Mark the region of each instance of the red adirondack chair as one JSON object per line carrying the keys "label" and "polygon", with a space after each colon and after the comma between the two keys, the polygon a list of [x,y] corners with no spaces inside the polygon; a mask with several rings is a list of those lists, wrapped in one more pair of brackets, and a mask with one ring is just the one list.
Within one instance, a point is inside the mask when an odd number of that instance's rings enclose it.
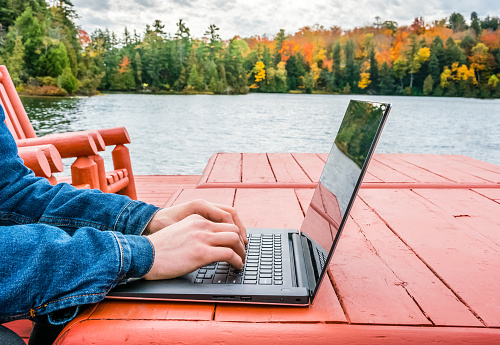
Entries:
{"label": "red adirondack chair", "polygon": [[[72,179],[72,185],[88,185],[92,188],[98,188],[104,192],[124,194],[133,199],[137,199],[134,177],[128,148],[124,144],[130,143],[130,138],[126,129],[122,127],[48,135],[41,137],[37,137],[14,86],[6,67],[1,64],[0,69],[0,102],[6,113],[6,123],[14,137],[19,148],[43,145],[53,145],[57,150],[62,158],[77,158],[71,167]],[[103,158],[97,152],[104,151],[106,146],[115,146],[112,152],[113,164],[115,170],[107,172],[105,171]],[[49,177],[54,183],[54,178]],[[39,171],[40,176],[44,175]],[[47,148],[41,150],[45,152]],[[57,168],[54,164],[53,168]]]}

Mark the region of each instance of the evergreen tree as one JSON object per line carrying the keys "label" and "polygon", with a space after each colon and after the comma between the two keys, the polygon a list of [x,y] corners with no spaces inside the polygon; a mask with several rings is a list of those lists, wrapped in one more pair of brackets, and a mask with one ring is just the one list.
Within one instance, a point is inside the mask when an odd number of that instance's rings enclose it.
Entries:
{"label": "evergreen tree", "polygon": [[274,55],[273,62],[276,67],[280,61],[281,63],[281,55],[280,51],[282,47],[283,43],[286,38],[286,37],[284,29],[280,29],[280,31],[277,35],[274,41],[275,41],[275,48],[273,54]]}
{"label": "evergreen tree", "polygon": [[466,58],[464,54],[460,48],[452,37],[450,37],[446,42],[446,48],[444,52],[444,57],[445,65],[450,66],[455,62],[457,62],[461,65],[466,63]]}
{"label": "evergreen tree", "polygon": [[341,46],[339,41],[336,41],[338,42],[334,45],[333,52],[333,66],[332,66],[334,81],[334,90],[340,90],[344,87],[342,82],[341,67]]}
{"label": "evergreen tree", "polygon": [[473,31],[476,37],[478,37],[482,34],[481,33],[480,21],[476,12],[472,12],[471,15],[471,28]]}
{"label": "evergreen tree", "polygon": [[394,90],[394,78],[391,70],[387,62],[384,62],[380,70],[379,81],[380,94],[389,95],[393,94]]}
{"label": "evergreen tree", "polygon": [[370,75],[371,82],[369,88],[375,92],[376,93],[378,93],[379,87],[379,77],[378,62],[375,58],[375,49],[372,48],[369,53],[368,58],[369,56],[370,67],[368,71]]}
{"label": "evergreen tree", "polygon": [[[14,26],[10,27],[7,37],[6,47],[7,51],[12,51],[18,36],[22,36],[22,42],[25,52],[25,64],[27,73],[31,76],[40,76],[40,58],[43,46],[44,28],[37,18],[34,15],[31,7],[28,7],[15,21]],[[12,49],[8,47],[9,45],[13,48]]]}
{"label": "evergreen tree", "polygon": [[350,85],[350,90],[356,92],[359,81],[360,76],[359,75],[359,67],[356,63],[354,59],[354,55],[355,47],[353,40],[348,40],[345,47],[344,51],[345,59],[345,78],[346,84],[353,85],[352,88]]}

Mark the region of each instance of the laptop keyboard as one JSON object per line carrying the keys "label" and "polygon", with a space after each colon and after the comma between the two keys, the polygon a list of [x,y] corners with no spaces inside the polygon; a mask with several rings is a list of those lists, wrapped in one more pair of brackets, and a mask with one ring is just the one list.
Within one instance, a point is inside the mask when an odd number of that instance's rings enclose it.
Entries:
{"label": "laptop keyboard", "polygon": [[206,284],[245,284],[268,285],[283,285],[282,247],[281,234],[248,234],[248,244],[246,247],[246,259],[245,266],[242,270],[238,270],[226,262],[221,262],[213,263],[198,270],[194,282]]}

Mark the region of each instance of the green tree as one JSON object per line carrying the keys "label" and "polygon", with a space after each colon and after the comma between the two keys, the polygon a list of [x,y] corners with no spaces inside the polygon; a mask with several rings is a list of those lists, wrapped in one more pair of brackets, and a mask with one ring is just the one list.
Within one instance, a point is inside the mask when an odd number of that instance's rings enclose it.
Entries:
{"label": "green tree", "polygon": [[476,12],[472,12],[471,15],[471,28],[473,31],[476,37],[478,37],[482,34],[481,33],[480,21]]}
{"label": "green tree", "polygon": [[375,50],[373,47],[369,52],[368,56],[370,64],[370,69],[369,67],[368,73],[370,74],[370,78],[371,82],[369,86],[369,90],[370,89],[377,93],[379,90],[379,73],[378,62],[375,58]]}
{"label": "green tree", "polygon": [[452,29],[454,33],[455,32],[458,32],[463,31],[467,29],[467,25],[464,18],[462,14],[454,12],[450,16],[448,22],[449,22],[448,27]]}
{"label": "green tree", "polygon": [[341,70],[342,72],[341,65],[341,48],[340,41],[337,41],[333,48],[332,56],[333,60],[332,70],[334,79],[334,89],[339,90],[343,88]]}
{"label": "green tree", "polygon": [[444,57],[445,65],[450,66],[455,62],[457,62],[461,65],[466,63],[466,58],[464,53],[463,52],[452,37],[450,37],[446,42],[446,48],[444,52]]}
{"label": "green tree", "polygon": [[354,42],[349,38],[344,49],[345,61],[345,78],[346,84],[353,85],[351,91],[356,92],[360,77],[359,72],[359,65],[356,63],[354,58],[355,48]]}
{"label": "green tree", "polygon": [[24,58],[24,47],[22,43],[22,36],[17,36],[15,46],[13,52],[7,56],[6,65],[9,70],[9,73],[13,82],[15,86],[19,86],[21,82],[21,78],[24,73],[24,65],[25,67]]}
{"label": "green tree", "polygon": [[7,51],[12,51],[18,36],[22,36],[22,42],[25,52],[25,64],[27,72],[30,76],[40,76],[40,58],[43,46],[44,28],[37,18],[34,15],[31,7],[27,7],[25,11],[15,21],[14,26],[10,26],[7,38],[6,47]]}
{"label": "green tree", "polygon": [[393,74],[387,62],[384,62],[380,70],[379,83],[380,93],[385,95],[389,95],[393,94],[394,90],[394,79]]}
{"label": "green tree", "polygon": [[280,29],[279,33],[277,35],[274,40],[275,46],[275,48],[273,54],[274,55],[273,62],[276,67],[280,61],[281,63],[281,55],[280,51],[284,42],[286,38],[285,31],[284,29]]}
{"label": "green tree", "polygon": [[66,47],[63,42],[59,42],[59,45],[52,47],[45,56],[42,57],[42,61],[44,66],[44,70],[45,74],[53,77],[57,77],[62,74],[63,70],[70,66],[69,60],[67,52]]}
{"label": "green tree", "polygon": [[57,82],[58,86],[61,88],[65,89],[68,93],[72,94],[77,90],[78,86],[78,80],[73,75],[71,69],[68,67],[63,70],[62,74],[58,77]]}
{"label": "green tree", "polygon": [[426,78],[424,82],[423,89],[423,93],[426,97],[427,96],[432,94],[434,82],[432,76],[429,74]]}

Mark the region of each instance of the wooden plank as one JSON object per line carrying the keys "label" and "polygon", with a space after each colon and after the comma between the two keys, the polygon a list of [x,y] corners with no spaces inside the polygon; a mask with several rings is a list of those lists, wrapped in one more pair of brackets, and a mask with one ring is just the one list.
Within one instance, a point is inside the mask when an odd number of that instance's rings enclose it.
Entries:
{"label": "wooden plank", "polygon": [[196,322],[176,320],[166,322],[161,320],[133,320],[126,322],[119,320],[88,320],[74,325],[73,330],[69,333],[66,329],[54,344],[59,345],[79,345],[83,343],[96,345],[119,344],[139,345],[144,344],[164,345],[169,344],[237,344],[241,345],[252,344],[300,345],[309,344],[391,345],[402,344],[425,344],[454,345],[458,344],[479,345],[491,345],[500,343],[500,329],[482,328],[386,326],[337,324],[325,323],[266,323],[265,321],[256,323],[200,321]]}
{"label": "wooden plank", "polygon": [[294,229],[299,229],[303,219],[303,214],[293,189],[286,189],[237,189],[234,206],[238,211],[239,215],[246,227],[251,228],[271,228]]}
{"label": "wooden plank", "polygon": [[480,322],[462,302],[458,300],[451,290],[440,281],[434,274],[387,226],[363,201],[359,200],[354,206],[353,213],[354,220],[362,230],[365,239],[382,261],[403,283],[401,285],[415,301],[434,325],[449,326],[483,326]]}
{"label": "wooden plank", "polygon": [[498,246],[498,250],[500,253],[500,204],[497,203],[481,195],[469,190],[423,189],[413,190],[417,194],[432,202],[432,204],[453,216],[457,222],[467,225],[473,230],[478,232]]}
{"label": "wooden plank", "polygon": [[161,301],[142,301],[138,303],[134,301],[105,300],[100,303],[92,314],[89,319],[100,320],[127,320],[128,323],[131,320],[197,320],[211,320],[214,312],[215,303],[185,303]]}
{"label": "wooden plank", "polygon": [[467,156],[459,155],[452,155],[448,158],[455,160],[465,163],[490,171],[495,172],[500,174],[500,165],[498,165],[491,163],[478,160]]}
{"label": "wooden plank", "polygon": [[497,290],[500,285],[500,253],[497,246],[493,246],[491,242],[482,235],[466,226],[450,214],[443,211],[427,200],[409,190],[374,190],[364,189],[361,194],[364,201],[377,212],[390,227],[435,273],[464,303],[490,327],[500,327],[500,295]]}
{"label": "wooden plank", "polygon": [[172,202],[173,205],[178,205],[190,201],[198,199],[203,199],[210,202],[214,203],[227,205],[232,206],[234,201],[235,189],[230,188],[224,189],[220,188],[206,189],[186,189],[182,189],[182,190]]}
{"label": "wooden plank", "polygon": [[327,276],[321,285],[313,305],[306,307],[273,306],[230,304],[221,304],[217,306],[215,316],[215,321],[222,321],[226,322],[230,321],[247,322],[298,322],[302,323],[311,322],[329,322],[346,323],[347,321],[331,283]]}
{"label": "wooden plank", "polygon": [[406,154],[375,154],[373,158],[374,160],[384,164],[419,182],[424,183],[448,183],[453,182],[445,177],[438,175],[433,172],[410,163],[402,159],[405,157],[410,155]]}
{"label": "wooden plank", "polygon": [[375,159],[372,159],[369,164],[367,172],[371,174],[381,181],[388,182],[411,183],[418,182],[417,180],[395,169],[390,166],[379,161]]}
{"label": "wooden plank", "polygon": [[213,168],[213,166],[215,163],[216,159],[218,155],[217,152],[210,157],[198,182],[198,184],[201,184],[206,183]]}
{"label": "wooden plank", "polygon": [[267,155],[277,182],[283,182],[287,183],[291,182],[300,183],[309,183],[313,181],[309,178],[292,156],[291,154],[287,153],[271,153]]}
{"label": "wooden plank", "polygon": [[325,163],[318,155],[310,153],[293,153],[292,155],[299,165],[303,170],[312,182],[318,182],[324,167]]}
{"label": "wooden plank", "polygon": [[474,193],[475,192],[488,198],[495,201],[500,202],[500,188],[498,189],[474,189]]}
{"label": "wooden plank", "polygon": [[382,180],[371,173],[369,172],[371,171],[367,171],[363,179],[363,183],[379,183],[383,182]]}
{"label": "wooden plank", "polygon": [[207,182],[241,182],[241,173],[242,155],[238,153],[219,153],[216,158],[214,165],[208,177]]}
{"label": "wooden plank", "polygon": [[329,153],[318,153],[317,156],[326,163],[327,158],[328,160]]}
{"label": "wooden plank", "polygon": [[301,208],[303,212],[304,216],[307,211],[309,207],[309,205],[312,199],[315,189],[296,189],[295,192]]}
{"label": "wooden plank", "polygon": [[466,170],[461,162],[447,158],[443,156],[438,155],[403,154],[405,155],[397,155],[403,160],[439,175],[455,182],[480,183],[485,183],[492,182],[469,173]]}
{"label": "wooden plank", "polygon": [[442,155],[441,157],[455,162],[457,169],[483,179],[489,181],[493,183],[500,184],[500,166],[485,162],[483,162],[464,156]]}
{"label": "wooden plank", "polygon": [[342,237],[333,256],[330,269],[333,275],[333,280],[350,323],[361,324],[412,325],[431,325],[431,323],[421,311],[418,306],[408,293],[404,286],[405,282],[399,278],[381,258],[371,244],[367,241],[362,232],[355,222],[349,219],[343,232]]}
{"label": "wooden plank", "polygon": [[266,153],[243,153],[242,174],[242,183],[272,183],[276,182],[276,180],[271,169]]}

